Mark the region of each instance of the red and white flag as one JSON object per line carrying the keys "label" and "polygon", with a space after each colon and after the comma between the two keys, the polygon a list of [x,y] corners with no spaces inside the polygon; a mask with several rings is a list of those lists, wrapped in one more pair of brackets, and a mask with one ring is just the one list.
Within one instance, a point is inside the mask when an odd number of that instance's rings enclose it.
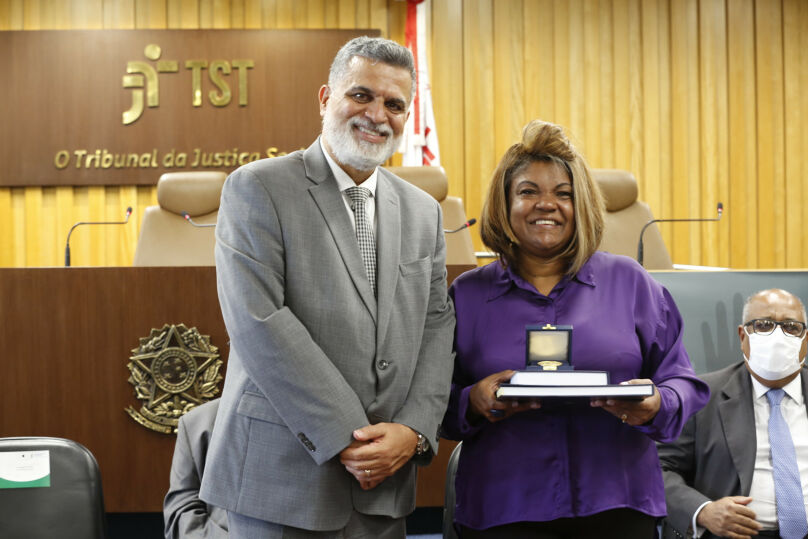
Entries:
{"label": "red and white flag", "polygon": [[406,39],[406,46],[413,54],[417,79],[417,90],[411,106],[411,112],[406,124],[401,146],[404,166],[440,166],[440,157],[438,145],[437,133],[432,105],[431,88],[427,65],[427,38],[426,11],[429,7],[429,1],[419,0],[407,0]]}

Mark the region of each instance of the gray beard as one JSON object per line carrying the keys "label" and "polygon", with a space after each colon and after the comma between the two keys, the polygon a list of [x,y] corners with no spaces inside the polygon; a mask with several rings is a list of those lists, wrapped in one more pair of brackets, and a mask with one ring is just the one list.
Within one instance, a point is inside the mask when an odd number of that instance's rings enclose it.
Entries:
{"label": "gray beard", "polygon": [[327,110],[323,118],[323,126],[322,135],[337,162],[342,165],[348,166],[360,171],[371,171],[389,159],[395,152],[399,145],[400,137],[393,136],[389,127],[377,127],[381,133],[391,133],[384,144],[375,144],[356,139],[352,131],[353,125],[363,123],[358,120],[354,119],[343,122],[336,118],[334,114]]}

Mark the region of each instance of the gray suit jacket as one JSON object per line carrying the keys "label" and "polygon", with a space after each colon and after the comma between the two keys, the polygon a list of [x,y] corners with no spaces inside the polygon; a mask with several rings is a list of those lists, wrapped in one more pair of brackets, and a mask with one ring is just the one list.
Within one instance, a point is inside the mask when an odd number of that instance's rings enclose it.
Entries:
{"label": "gray suit jacket", "polygon": [[367,279],[351,220],[318,141],[305,151],[250,163],[231,174],[224,187],[217,225],[216,262],[220,304],[231,342],[226,380],[201,492],[203,500],[249,517],[315,531],[343,528],[353,509],[363,513],[401,517],[414,510],[416,468],[411,462],[371,491],[364,491],[339,462],[338,455],[351,442],[354,429],[378,422],[398,422],[423,433],[437,449],[439,425],[447,403],[451,379],[454,312],[446,291],[445,248],[440,207],[431,196],[380,168],[376,198],[377,234],[377,300]]}
{"label": "gray suit jacket", "polygon": [[[752,382],[743,361],[734,365],[702,376],[711,389],[710,402],[687,422],[679,439],[675,443],[657,445],[665,484],[668,516],[663,526],[663,537],[684,537],[696,509],[705,502],[727,496],[749,495],[755,461],[756,439]],[[804,395],[808,395],[808,372],[804,367],[801,377]],[[702,537],[713,537],[712,533],[706,532]]]}
{"label": "gray suit jacket", "polygon": [[223,509],[215,506],[209,506],[199,499],[199,490],[204,471],[206,455],[220,400],[216,399],[195,408],[180,418],[171,469],[169,490],[165,498],[163,507],[165,530],[165,538],[170,539],[194,538],[199,539],[226,539],[228,526],[227,515]]}

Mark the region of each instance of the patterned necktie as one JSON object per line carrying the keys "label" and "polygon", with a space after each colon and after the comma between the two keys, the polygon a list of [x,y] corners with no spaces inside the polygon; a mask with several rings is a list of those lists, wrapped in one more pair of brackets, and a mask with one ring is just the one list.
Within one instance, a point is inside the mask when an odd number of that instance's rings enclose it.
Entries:
{"label": "patterned necktie", "polygon": [[360,251],[369,281],[375,297],[376,291],[376,251],[373,231],[368,221],[366,213],[366,202],[370,195],[370,190],[364,187],[358,186],[354,186],[347,189],[346,192],[351,200],[351,208],[355,215],[355,222],[356,234]]}
{"label": "patterned necktie", "polygon": [[785,393],[783,389],[771,389],[765,394],[770,404],[770,415],[768,427],[772,459],[775,490],[776,509],[780,536],[784,539],[803,539],[808,531],[808,521],[806,515],[801,484],[795,450],[788,426],[782,414],[780,405]]}

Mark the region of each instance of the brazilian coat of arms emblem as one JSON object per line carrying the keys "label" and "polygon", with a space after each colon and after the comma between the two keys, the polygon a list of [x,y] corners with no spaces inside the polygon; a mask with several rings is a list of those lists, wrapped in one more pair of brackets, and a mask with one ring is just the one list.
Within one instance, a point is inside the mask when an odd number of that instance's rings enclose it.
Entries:
{"label": "brazilian coat of arms emblem", "polygon": [[165,324],[161,329],[152,329],[149,336],[140,338],[140,345],[133,350],[127,366],[130,372],[129,383],[134,386],[135,396],[143,403],[139,411],[130,405],[125,410],[136,422],[154,431],[169,434],[175,432],[180,417],[198,405],[212,399],[219,393],[219,384],[223,378],[219,371],[223,364],[218,353],[218,348],[210,344],[209,336],[201,335],[195,327],[188,329],[184,324],[176,325]]}

